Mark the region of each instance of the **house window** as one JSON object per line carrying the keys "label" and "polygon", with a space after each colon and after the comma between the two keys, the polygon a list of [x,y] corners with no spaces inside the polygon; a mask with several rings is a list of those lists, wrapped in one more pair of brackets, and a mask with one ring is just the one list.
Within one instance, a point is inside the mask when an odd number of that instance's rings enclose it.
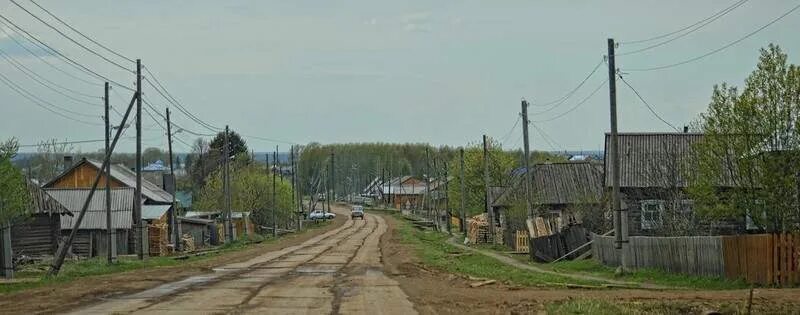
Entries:
{"label": "house window", "polygon": [[643,200],[641,203],[641,229],[646,230],[654,229],[659,227],[663,224],[662,215],[664,208],[664,204],[663,200]]}

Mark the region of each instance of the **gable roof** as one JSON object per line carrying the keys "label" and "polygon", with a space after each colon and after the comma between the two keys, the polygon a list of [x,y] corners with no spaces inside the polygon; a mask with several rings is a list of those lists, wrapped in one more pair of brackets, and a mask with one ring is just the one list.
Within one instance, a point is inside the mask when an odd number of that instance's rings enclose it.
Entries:
{"label": "gable roof", "polygon": [[[172,196],[155,184],[148,181],[143,178],[142,181],[142,196],[156,203],[172,203]],[[136,174],[124,166],[117,164],[112,164],[110,174],[111,178],[120,182],[124,185],[130,188],[136,188]],[[99,161],[86,159],[84,158],[67,170],[63,172],[58,176],[47,183],[43,187],[49,187],[59,180],[72,172],[80,166],[85,164],[93,166],[97,170],[99,171],[103,163]]]}
{"label": "gable roof", "polygon": [[[542,205],[574,204],[601,202],[603,193],[603,174],[602,164],[589,161],[577,161],[575,162],[565,162],[538,164],[533,165],[533,180],[531,185],[533,200],[533,204]],[[511,187],[502,191],[492,204],[496,206],[509,204],[513,195],[518,194],[524,195],[524,189],[522,185],[526,168],[520,168],[511,172],[513,177]]]}
{"label": "gable roof", "polygon": [[[65,216],[61,218],[61,229],[73,229],[74,222],[81,210],[90,192],[91,188],[45,188],[44,190],[67,209],[73,213],[73,216]],[[124,188],[112,188],[111,193],[112,227],[116,229],[130,229],[132,224],[132,210],[134,203],[134,189],[126,187]],[[106,229],[106,215],[105,192],[102,190],[96,190],[88,207],[79,229]]]}
{"label": "gable roof", "polygon": [[47,214],[51,215],[56,214],[65,214],[72,215],[72,213],[55,199],[46,192],[34,182],[30,180],[26,180],[28,191],[31,197],[31,203],[30,212],[33,214]]}
{"label": "gable roof", "polygon": [[[692,152],[692,146],[703,138],[704,134],[698,133],[618,133],[618,142],[620,158],[620,187],[636,187],[640,188],[653,187],[687,187],[687,180],[683,174],[685,166],[694,159]],[[610,134],[606,132],[605,139],[604,168],[605,175],[605,186],[610,187],[612,183],[611,176],[613,169],[609,154]]]}

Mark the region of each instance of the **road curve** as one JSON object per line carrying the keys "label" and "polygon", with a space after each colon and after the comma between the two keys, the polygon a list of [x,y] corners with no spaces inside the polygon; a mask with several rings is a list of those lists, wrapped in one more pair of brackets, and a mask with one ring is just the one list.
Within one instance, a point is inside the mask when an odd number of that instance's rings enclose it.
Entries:
{"label": "road curve", "polygon": [[387,224],[381,216],[366,214],[364,220],[348,220],[343,226],[308,240],[302,244],[267,253],[244,262],[230,264],[216,268],[213,274],[188,278],[131,295],[110,298],[74,311],[75,314],[312,314],[416,314],[414,307],[397,283],[384,274],[379,246],[380,236],[387,231]]}

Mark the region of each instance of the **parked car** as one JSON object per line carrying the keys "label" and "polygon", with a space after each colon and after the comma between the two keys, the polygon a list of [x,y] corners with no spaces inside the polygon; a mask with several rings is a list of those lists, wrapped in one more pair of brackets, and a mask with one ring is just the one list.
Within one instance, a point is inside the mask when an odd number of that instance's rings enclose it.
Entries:
{"label": "parked car", "polygon": [[351,218],[354,219],[357,217],[363,220],[364,220],[364,211],[362,206],[358,206],[358,205],[352,208],[351,214]]}
{"label": "parked car", "polygon": [[331,212],[322,212],[324,211],[317,209],[319,210],[315,210],[308,215],[308,219],[311,220],[322,220],[333,219],[335,218],[335,214]]}

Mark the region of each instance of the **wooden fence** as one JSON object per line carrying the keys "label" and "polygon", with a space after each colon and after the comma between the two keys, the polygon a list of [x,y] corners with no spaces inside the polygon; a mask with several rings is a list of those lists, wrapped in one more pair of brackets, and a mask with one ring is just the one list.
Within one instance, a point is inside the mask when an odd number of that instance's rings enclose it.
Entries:
{"label": "wooden fence", "polygon": [[[629,248],[630,252],[628,265],[632,268],[654,268],[676,273],[734,279],[742,278],[749,283],[768,285],[794,285],[800,283],[800,234],[769,234],[726,236],[658,237],[646,237],[638,236],[630,237]],[[593,256],[602,263],[614,266],[619,265],[619,251],[614,248],[614,237],[593,235]]]}
{"label": "wooden fence", "polygon": [[525,231],[516,231],[515,234],[515,245],[514,249],[516,252],[523,253],[529,253],[529,236],[527,232]]}

